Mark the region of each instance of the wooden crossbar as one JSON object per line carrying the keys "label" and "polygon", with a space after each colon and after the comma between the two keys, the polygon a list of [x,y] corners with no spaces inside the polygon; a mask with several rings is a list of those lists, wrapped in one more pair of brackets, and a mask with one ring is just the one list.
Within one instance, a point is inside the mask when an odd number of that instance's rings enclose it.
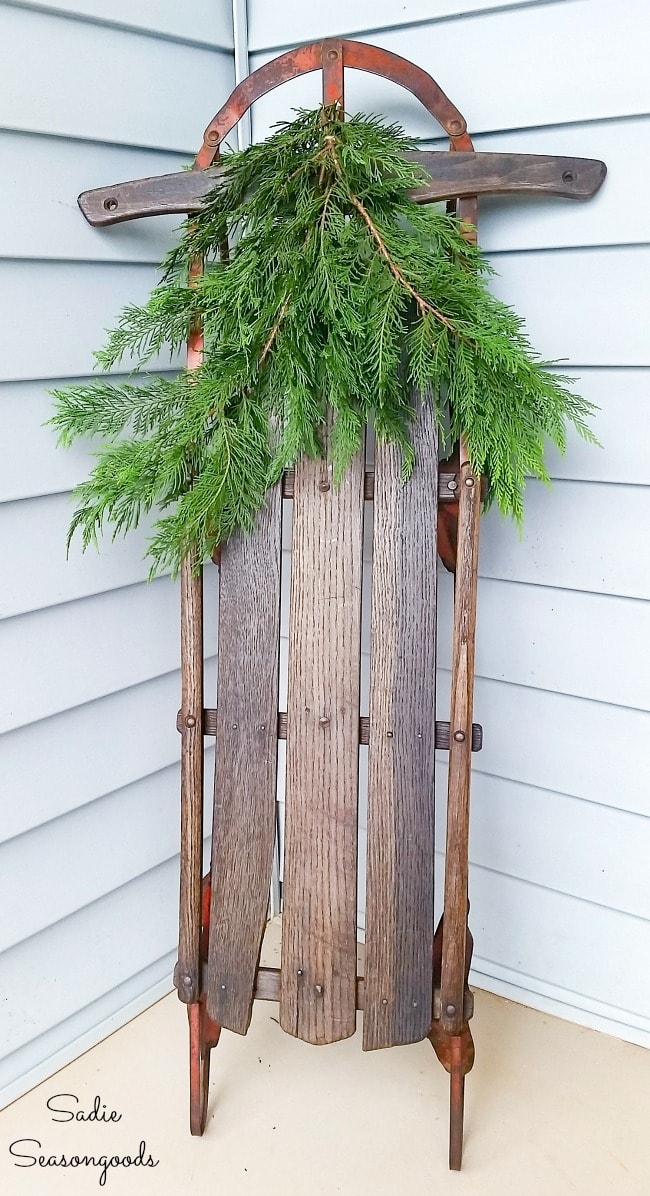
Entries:
{"label": "wooden crossbar", "polygon": [[[450,723],[446,720],[435,720],[435,750],[448,750],[450,745]],[[203,708],[203,735],[208,736],[217,736],[217,708]],[[368,747],[370,740],[370,720],[368,716],[360,716],[359,723],[359,745]],[[472,723],[472,730],[471,751],[475,753],[482,750],[483,740],[483,727],[477,723]],[[277,738],[282,741],[287,739],[287,712],[279,712],[277,716]],[[180,710],[177,716],[177,730],[182,730],[182,714]]]}

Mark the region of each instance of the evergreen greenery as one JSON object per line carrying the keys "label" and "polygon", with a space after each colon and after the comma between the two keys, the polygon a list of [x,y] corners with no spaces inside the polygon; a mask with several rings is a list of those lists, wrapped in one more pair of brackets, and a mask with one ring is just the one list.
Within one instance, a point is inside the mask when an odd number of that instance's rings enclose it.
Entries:
{"label": "evergreen greenery", "polygon": [[[144,306],[127,306],[96,361],[107,372],[125,358],[135,358],[140,376],[135,382],[100,380],[55,391],[57,409],[53,421],[65,446],[80,436],[102,435],[107,441],[89,478],[73,492],[78,504],[69,535],[79,529],[85,548],[109,520],[116,534],[132,528],[153,507],[164,510],[149,546],[153,574],[168,567],[175,573],[185,553],[203,561],[235,528],[249,528],[270,484],[303,453],[320,454],[320,431],[332,411],[330,450],[339,480],[372,417],[378,437],[401,445],[405,482],[414,464],[409,432],[414,391],[428,396],[452,441],[464,434],[473,470],[489,478],[488,500],[521,522],[523,488],[527,474],[548,480],[542,452],[547,438],[564,450],[567,420],[588,440],[595,440],[585,421],[593,407],[566,389],[567,379],[552,372],[530,348],[519,317],[486,289],[491,269],[477,249],[466,241],[459,220],[435,207],[416,204],[407,193],[423,182],[420,168],[403,154],[414,145],[399,129],[359,115],[342,123],[335,108],[300,113],[268,140],[224,159],[228,185],[212,192],[163,263],[163,279]],[[175,354],[200,325],[206,339],[202,366],[168,380],[142,370],[164,348]],[[191,268],[201,259],[203,274]]]}

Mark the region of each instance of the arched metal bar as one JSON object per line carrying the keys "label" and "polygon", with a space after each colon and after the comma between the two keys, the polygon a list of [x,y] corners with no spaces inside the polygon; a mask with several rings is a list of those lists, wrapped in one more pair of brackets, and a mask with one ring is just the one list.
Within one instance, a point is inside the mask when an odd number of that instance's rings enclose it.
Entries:
{"label": "arched metal bar", "polygon": [[324,98],[326,103],[341,101],[343,86],[337,87],[343,67],[357,69],[383,77],[402,86],[416,96],[447,133],[455,150],[469,151],[473,149],[464,117],[429,74],[412,62],[382,48],[346,39],[324,39],[287,52],[259,68],[239,84],[205,130],[203,144],[195,160],[194,169],[204,169],[212,164],[222,141],[255,100],[289,80],[320,69],[324,72]]}

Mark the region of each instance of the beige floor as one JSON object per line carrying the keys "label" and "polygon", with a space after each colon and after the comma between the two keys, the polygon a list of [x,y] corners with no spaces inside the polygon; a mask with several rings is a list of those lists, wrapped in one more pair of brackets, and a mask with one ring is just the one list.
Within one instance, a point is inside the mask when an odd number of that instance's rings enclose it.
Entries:
{"label": "beige floor", "polygon": [[[607,1194],[650,1196],[650,1052],[478,991],[473,1025],[478,1061],[467,1083],[465,1160],[461,1175],[447,1172],[447,1080],[428,1043],[363,1055],[359,1037],[320,1050],[294,1040],[279,1031],[276,1005],[258,1003],[247,1038],[226,1034],[213,1054],[209,1123],[203,1140],[192,1139],[186,1127],[186,1017],[172,994],[0,1114],[0,1193],[4,1196],[70,1196],[105,1191],[117,1196],[150,1193],[159,1196],[238,1196],[250,1193],[278,1196],[396,1196],[456,1193],[460,1196],[603,1196]],[[110,1169],[104,1187],[99,1187],[100,1168],[60,1169],[16,1166],[8,1145],[24,1137],[40,1140],[43,1155],[135,1155],[143,1138],[157,1168]],[[52,1104],[90,1111],[95,1097],[122,1116],[118,1124],[54,1123],[45,1102],[61,1092],[75,1095]],[[29,1145],[14,1148],[29,1155]]]}

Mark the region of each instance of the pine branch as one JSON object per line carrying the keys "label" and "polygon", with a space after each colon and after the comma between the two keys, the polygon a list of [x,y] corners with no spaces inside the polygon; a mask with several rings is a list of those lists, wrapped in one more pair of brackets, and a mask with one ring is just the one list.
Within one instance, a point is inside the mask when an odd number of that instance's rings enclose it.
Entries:
{"label": "pine branch", "polygon": [[57,407],[52,422],[65,446],[79,437],[100,435],[108,440],[88,481],[78,487],[70,535],[78,531],[86,548],[110,522],[116,535],[136,525],[143,514],[157,507],[162,513],[148,550],[153,570],[176,569],[187,552],[200,563],[233,530],[250,528],[269,484],[301,454],[322,454],[321,431],[330,418],[329,451],[337,480],[360,447],[366,425],[373,416],[378,437],[400,446],[405,481],[415,461],[409,432],[415,391],[432,404],[441,431],[465,437],[474,470],[489,477],[488,500],[521,522],[526,476],[548,480],[543,451],[549,440],[564,452],[568,423],[590,442],[596,442],[588,423],[593,407],[568,389],[569,381],[534,354],[518,316],[487,289],[492,267],[464,238],[460,222],[435,208],[415,205],[408,193],[423,180],[418,167],[403,154],[414,145],[397,127],[357,115],[344,123],[336,107],[300,113],[266,141],[223,159],[228,183],[209,195],[163,263],[163,280],[144,305],[128,305],[96,361],[106,371],[128,356],[143,364],[162,351],[179,349],[192,328],[203,328],[203,365],[171,380],[142,372],[136,383],[104,379],[55,392]]}

